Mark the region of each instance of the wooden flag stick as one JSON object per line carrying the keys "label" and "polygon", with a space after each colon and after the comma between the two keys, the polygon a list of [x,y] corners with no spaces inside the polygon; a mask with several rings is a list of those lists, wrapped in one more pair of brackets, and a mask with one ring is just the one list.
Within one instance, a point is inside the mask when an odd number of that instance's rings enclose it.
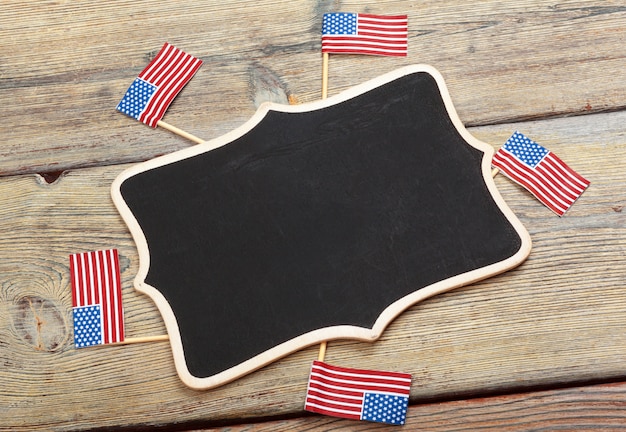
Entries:
{"label": "wooden flag stick", "polygon": [[202,139],[184,131],[176,127],[164,122],[160,120],[157,122],[157,126],[161,127],[170,131],[176,134],[192,141],[199,144],[204,142],[205,140]]}
{"label": "wooden flag stick", "polygon": [[115,343],[109,345],[122,345],[138,343],[153,342],[166,341],[170,340],[168,335],[158,335],[156,336],[145,336],[141,337],[127,338],[122,341]]}
{"label": "wooden flag stick", "polygon": [[324,361],[326,352],[327,345],[327,341],[325,341],[320,344],[320,346],[318,356],[318,360],[320,361]]}
{"label": "wooden flag stick", "polygon": [[323,53],[322,72],[322,99],[326,99],[327,98],[328,90],[328,81],[329,59],[329,54],[327,53]]}

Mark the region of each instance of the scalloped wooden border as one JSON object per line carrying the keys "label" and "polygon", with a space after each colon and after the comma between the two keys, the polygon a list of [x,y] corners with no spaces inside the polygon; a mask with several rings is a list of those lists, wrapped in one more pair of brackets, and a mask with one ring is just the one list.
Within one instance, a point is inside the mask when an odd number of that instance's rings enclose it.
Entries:
{"label": "scalloped wooden border", "polygon": [[[428,65],[413,65],[401,68],[351,88],[335,96],[315,102],[299,105],[282,105],[268,102],[260,106],[254,115],[243,125],[222,136],[204,143],[141,163],[122,172],[113,182],[111,192],[113,201],[131,233],[138,249],[140,262],[134,285],[137,290],[149,296],[156,304],[165,322],[178,375],[187,386],[196,389],[209,389],[225,384],[298,350],[326,341],[340,339],[354,339],[366,341],[375,341],[392,321],[408,308],[431,296],[484,279],[516,267],[529,256],[531,248],[531,238],[527,231],[503,200],[496,187],[491,174],[491,161],[494,151],[491,146],[476,139],[466,130],[457,114],[442,76],[436,69]],[[484,153],[481,167],[484,180],[497,205],[520,236],[522,243],[517,253],[506,260],[434,283],[396,301],[383,311],[371,329],[352,326],[340,326],[328,327],[309,332],[270,349],[236,366],[209,377],[200,378],[192,375],[187,368],[177,320],[167,300],[156,288],[144,282],[150,263],[150,255],[144,233],[120,194],[120,186],[125,180],[137,174],[200,154],[228,144],[254,128],[271,110],[283,112],[300,113],[321,109],[350,99],[406,75],[425,72],[431,75],[436,81],[449,116],[457,130],[467,143]]]}

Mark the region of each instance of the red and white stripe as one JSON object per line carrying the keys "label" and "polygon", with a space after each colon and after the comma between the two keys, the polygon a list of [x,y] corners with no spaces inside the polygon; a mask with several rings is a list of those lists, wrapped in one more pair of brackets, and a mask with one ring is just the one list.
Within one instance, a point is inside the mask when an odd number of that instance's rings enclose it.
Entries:
{"label": "red and white stripe", "polygon": [[327,415],[357,420],[361,419],[364,396],[366,392],[408,397],[410,392],[411,375],[403,373],[356,369],[333,366],[320,361],[314,361],[311,370],[305,404],[305,410]]}
{"label": "red and white stripe", "polygon": [[552,152],[548,152],[544,158],[532,169],[507,150],[500,148],[495,154],[492,161],[492,165],[498,168],[507,176],[524,187],[545,205],[561,217],[591,183],[574,171]]}
{"label": "red and white stripe", "polygon": [[357,14],[357,35],[340,35],[326,34],[322,35],[322,53],[364,54],[390,56],[406,56],[408,51],[408,19],[407,15],[393,16],[387,16],[367,14]]}
{"label": "red and white stripe", "polygon": [[139,117],[139,120],[152,127],[156,127],[158,121],[163,118],[165,112],[176,96],[193,76],[202,64],[202,60],[196,58],[180,50],[169,43],[165,43],[157,55],[139,75],[139,78],[151,84],[155,85],[157,89]]}
{"label": "red and white stripe", "polygon": [[120,276],[119,257],[116,249],[105,250],[75,254],[70,255],[70,267],[73,307],[79,307],[100,305],[102,322],[102,343],[106,344],[124,341],[124,323]]}

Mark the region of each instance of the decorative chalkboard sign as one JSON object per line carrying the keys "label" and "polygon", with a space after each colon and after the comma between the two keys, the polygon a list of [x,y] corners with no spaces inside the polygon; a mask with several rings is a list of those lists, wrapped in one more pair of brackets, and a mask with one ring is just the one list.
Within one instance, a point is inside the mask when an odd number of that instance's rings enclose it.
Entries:
{"label": "decorative chalkboard sign", "polygon": [[501,198],[489,173],[493,148],[473,138],[463,126],[455,112],[441,75],[429,66],[409,66],[383,76],[325,100],[299,106],[263,105],[247,123],[223,137],[131,167],[117,178],[112,189],[113,199],[139,247],[140,267],[134,286],[154,300],[166,322],[178,374],[192,388],[209,388],[224,384],[301,348],[327,340],[346,338],[375,341],[394,318],[424,298],[503,272],[521,263],[531,251],[529,235]]}

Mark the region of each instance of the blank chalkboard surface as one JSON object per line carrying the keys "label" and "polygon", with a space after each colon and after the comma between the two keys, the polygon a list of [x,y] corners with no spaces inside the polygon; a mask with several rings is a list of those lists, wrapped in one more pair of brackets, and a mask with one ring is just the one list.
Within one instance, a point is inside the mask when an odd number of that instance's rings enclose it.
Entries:
{"label": "blank chalkboard surface", "polygon": [[139,250],[140,267],[134,286],[154,299],[166,323],[179,376],[191,388],[209,388],[221,385],[294,351],[325,340],[345,338],[374,341],[397,315],[424,298],[507,270],[521,263],[531,251],[528,233],[503,202],[489,173],[493,148],[473,138],[461,124],[439,73],[429,66],[408,66],[326,100],[300,106],[264,105],[246,124],[221,138],[132,167],[117,178],[112,188],[113,200],[130,229]]}

